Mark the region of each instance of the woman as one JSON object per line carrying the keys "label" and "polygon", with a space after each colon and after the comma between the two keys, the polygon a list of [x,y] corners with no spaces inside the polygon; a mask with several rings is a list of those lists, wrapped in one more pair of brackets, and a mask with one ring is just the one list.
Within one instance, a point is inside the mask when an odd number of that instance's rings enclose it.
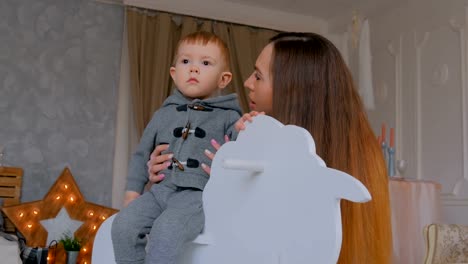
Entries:
{"label": "woman", "polygon": [[[367,187],[372,196],[372,201],[363,204],[341,201],[343,233],[342,246],[338,263],[354,264],[373,263],[380,264],[391,263],[391,226],[389,202],[388,179],[380,147],[369,124],[360,98],[356,90],[350,73],[339,52],[333,44],[322,36],[311,33],[282,33],[272,38],[257,59],[254,71],[244,84],[249,91],[250,107],[254,112],[244,115],[237,126],[242,129],[245,121],[252,121],[252,116],[262,111],[285,124],[292,124],[306,128],[312,135],[315,141],[317,154],[326,162],[327,166],[343,171],[355,177]],[[166,146],[159,146],[153,154],[148,164],[151,181],[158,182],[162,176],[157,173],[168,165],[167,155],[159,155]],[[215,155],[206,149],[205,154],[211,157]],[[213,142],[214,149],[218,149],[220,144]]]}

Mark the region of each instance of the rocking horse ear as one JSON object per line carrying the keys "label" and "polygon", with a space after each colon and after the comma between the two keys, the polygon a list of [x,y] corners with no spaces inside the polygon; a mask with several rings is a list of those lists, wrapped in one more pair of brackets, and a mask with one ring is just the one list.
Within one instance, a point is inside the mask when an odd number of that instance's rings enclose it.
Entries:
{"label": "rocking horse ear", "polygon": [[336,178],[333,184],[337,183],[336,184],[335,195],[336,193],[337,198],[341,199],[345,199],[353,202],[360,203],[368,202],[372,199],[370,194],[366,187],[359,181],[350,175],[346,173],[334,169],[326,168],[329,170],[333,170],[333,174],[335,174],[331,176]]}

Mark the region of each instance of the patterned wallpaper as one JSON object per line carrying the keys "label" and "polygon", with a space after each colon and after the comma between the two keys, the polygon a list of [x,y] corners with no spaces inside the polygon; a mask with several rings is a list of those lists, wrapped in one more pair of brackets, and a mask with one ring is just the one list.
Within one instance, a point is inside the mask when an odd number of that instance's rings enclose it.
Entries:
{"label": "patterned wallpaper", "polygon": [[23,182],[22,197],[23,202],[42,199],[65,166],[69,167],[86,200],[103,205],[111,205],[112,185],[112,167],[114,152],[114,141],[118,84],[119,79],[121,44],[123,25],[123,7],[99,3],[89,0],[0,0],[0,144],[4,149],[4,163],[10,166],[22,167],[25,173]]}

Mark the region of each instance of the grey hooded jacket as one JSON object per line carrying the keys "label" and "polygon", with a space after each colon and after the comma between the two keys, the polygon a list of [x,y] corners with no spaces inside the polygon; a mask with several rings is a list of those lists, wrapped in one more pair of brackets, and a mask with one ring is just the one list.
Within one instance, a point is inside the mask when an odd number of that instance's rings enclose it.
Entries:
{"label": "grey hooded jacket", "polygon": [[167,152],[174,153],[173,165],[160,173],[166,174],[164,181],[170,181],[180,187],[191,187],[203,190],[209,177],[200,166],[204,163],[210,166],[211,162],[204,154],[204,149],[212,149],[210,142],[212,138],[219,142],[224,142],[224,135],[228,135],[234,141],[238,135],[234,128],[235,123],[240,117],[242,113],[235,94],[231,94],[202,100],[198,99],[190,100],[183,96],[180,91],[175,90],[174,94],[167,98],[160,109],[155,112],[151,120],[145,129],[137,149],[131,158],[127,180],[127,191],[135,191],[141,194],[148,179],[147,163],[152,152],[158,144],[170,144]]}

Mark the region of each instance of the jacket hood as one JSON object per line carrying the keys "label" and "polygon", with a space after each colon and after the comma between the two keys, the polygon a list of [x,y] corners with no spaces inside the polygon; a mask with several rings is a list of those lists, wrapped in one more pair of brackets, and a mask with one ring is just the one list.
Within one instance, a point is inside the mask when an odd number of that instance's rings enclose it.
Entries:
{"label": "jacket hood", "polygon": [[233,110],[237,112],[242,116],[242,111],[239,105],[236,94],[231,94],[204,99],[203,100],[199,99],[195,99],[191,100],[186,97],[176,88],[173,95],[168,97],[163,103],[163,107],[165,106],[174,105],[178,106],[181,105],[185,105],[197,103],[207,107],[227,109]]}

